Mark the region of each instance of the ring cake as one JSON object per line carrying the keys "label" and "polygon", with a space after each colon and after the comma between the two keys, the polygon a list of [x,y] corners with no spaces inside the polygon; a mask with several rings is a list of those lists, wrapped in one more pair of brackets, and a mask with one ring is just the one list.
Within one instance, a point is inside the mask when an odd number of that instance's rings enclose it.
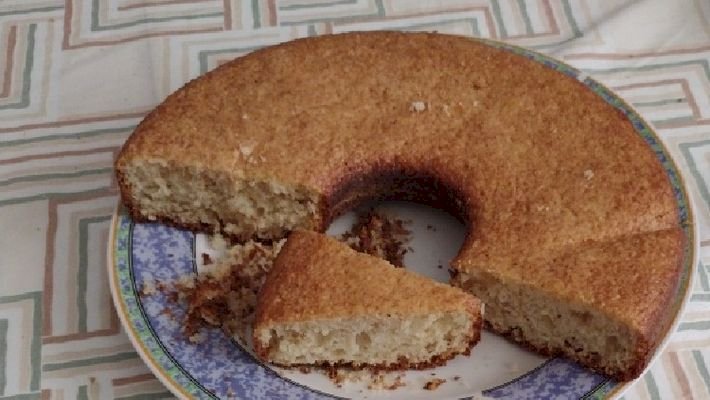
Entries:
{"label": "ring cake", "polygon": [[136,220],[157,220],[197,230],[219,231],[236,238],[279,239],[296,228],[323,231],[336,216],[367,199],[406,199],[446,209],[468,225],[468,237],[451,266],[456,270],[451,282],[481,298],[490,311],[484,317],[492,329],[541,353],[565,355],[595,370],[623,380],[636,377],[648,362],[671,318],[671,300],[678,286],[684,240],[670,182],[656,157],[625,116],[579,82],[540,63],[475,40],[438,34],[378,32],[345,34],[304,39],[260,50],[216,68],[174,93],[144,119],[126,143],[115,164],[124,204]]}
{"label": "ring cake", "polygon": [[393,265],[380,258],[358,252],[330,237],[310,231],[294,231],[289,237],[278,256],[258,296],[254,329],[254,349],[261,359],[283,366],[314,365],[340,366],[345,365],[356,368],[392,369],[424,368],[439,365],[458,354],[468,354],[471,346],[480,340],[481,318],[481,302],[459,289],[429,279]]}

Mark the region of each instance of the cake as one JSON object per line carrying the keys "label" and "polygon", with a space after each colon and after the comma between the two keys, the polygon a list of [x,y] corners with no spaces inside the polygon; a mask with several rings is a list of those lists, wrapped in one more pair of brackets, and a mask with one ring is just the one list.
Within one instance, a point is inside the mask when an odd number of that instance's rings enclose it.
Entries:
{"label": "cake", "polygon": [[562,355],[622,380],[633,378],[642,372],[664,328],[665,311],[674,292],[678,272],[676,268],[680,261],[678,249],[682,244],[677,230],[670,229],[650,233],[621,237],[614,241],[597,242],[511,261],[509,268],[491,266],[461,267],[452,280],[453,284],[476,294],[486,305],[485,319],[489,328],[544,355],[553,356]]}
{"label": "cake", "polygon": [[479,340],[481,325],[481,303],[471,295],[449,285],[440,283],[401,268],[396,268],[383,259],[356,251],[332,238],[316,232],[297,230],[291,234],[278,256],[258,296],[253,340],[255,352],[261,359],[282,366],[343,366],[384,370],[434,367],[459,354],[468,354],[471,346]]}
{"label": "cake", "polygon": [[[164,222],[196,230],[221,232],[237,239],[279,239],[296,229],[323,231],[336,216],[368,199],[412,200],[448,210],[468,226],[467,238],[451,266],[456,272],[451,282],[482,298],[494,311],[523,307],[527,314],[493,312],[484,317],[492,329],[540,353],[565,355],[590,368],[621,380],[632,379],[643,370],[671,320],[671,301],[679,283],[684,238],[671,185],[660,163],[626,116],[577,80],[540,63],[483,42],[455,36],[420,33],[368,32],[307,38],[259,50],[214,69],[171,95],[139,124],[117,157],[116,168],[123,203],[136,220]],[[533,327],[528,321],[543,321],[553,308],[560,321],[548,330],[543,326]],[[589,340],[587,315],[588,311],[599,339]],[[644,261],[651,261],[658,275],[647,274]],[[579,273],[589,280],[564,279]],[[524,295],[541,305],[525,304]],[[649,251],[640,258],[639,247]]]}

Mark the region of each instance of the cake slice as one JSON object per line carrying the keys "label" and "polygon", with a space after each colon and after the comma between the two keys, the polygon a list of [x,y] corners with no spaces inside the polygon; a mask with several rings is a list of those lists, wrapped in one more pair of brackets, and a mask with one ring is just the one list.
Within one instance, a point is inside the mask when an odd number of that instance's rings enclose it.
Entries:
{"label": "cake slice", "polygon": [[470,347],[479,340],[482,320],[480,301],[461,290],[391,265],[387,261],[353,250],[346,245],[324,235],[308,231],[296,231],[289,236],[259,294],[254,331],[254,348],[260,359],[283,366],[315,365],[394,370],[413,368],[419,369],[441,365],[458,354],[468,354]]}
{"label": "cake slice", "polygon": [[671,229],[618,238],[612,241],[587,243],[584,248],[577,247],[555,252],[532,251],[524,260],[511,259],[507,268],[497,266],[454,264],[453,285],[464,289],[478,297],[486,304],[485,321],[492,330],[542,354],[550,356],[565,356],[591,369],[621,381],[629,380],[639,376],[653,356],[676,314],[678,282],[677,278],[681,273],[684,235],[682,229]]}

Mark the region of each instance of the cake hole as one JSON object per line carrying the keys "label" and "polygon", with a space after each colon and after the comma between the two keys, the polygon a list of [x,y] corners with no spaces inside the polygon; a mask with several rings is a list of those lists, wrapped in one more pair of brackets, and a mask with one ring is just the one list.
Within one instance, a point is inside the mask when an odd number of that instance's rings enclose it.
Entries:
{"label": "cake hole", "polygon": [[410,240],[407,246],[411,248],[404,256],[404,266],[408,269],[440,282],[448,283],[450,279],[449,269],[451,260],[456,256],[463,243],[467,231],[465,225],[445,211],[428,206],[411,202],[398,201],[367,202],[353,210],[342,215],[333,221],[326,233],[331,236],[338,237],[351,228],[360,215],[366,215],[369,211],[373,210],[390,218],[396,218],[406,222],[405,227],[411,231]]}

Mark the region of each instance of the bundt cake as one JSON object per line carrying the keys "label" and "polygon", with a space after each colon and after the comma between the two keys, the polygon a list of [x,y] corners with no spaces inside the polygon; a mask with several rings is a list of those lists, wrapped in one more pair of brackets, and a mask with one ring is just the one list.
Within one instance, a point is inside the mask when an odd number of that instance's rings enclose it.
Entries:
{"label": "bundt cake", "polygon": [[316,232],[298,230],[290,234],[258,296],[253,342],[256,354],[266,361],[285,366],[311,365],[348,366],[359,368],[390,369],[424,368],[439,365],[458,354],[468,354],[470,347],[479,340],[482,322],[480,301],[461,290],[394,266],[383,259],[356,251],[332,238]]}
{"label": "bundt cake", "polygon": [[408,199],[446,209],[468,224],[468,235],[452,266],[457,272],[451,281],[479,296],[493,311],[485,317],[491,328],[539,352],[564,355],[618,379],[632,379],[643,370],[668,323],[672,296],[678,286],[683,237],[671,184],[656,157],[624,114],[574,78],[508,50],[462,37],[420,33],[370,32],[302,39],[253,52],[213,70],[174,93],[144,119],[126,143],[115,164],[124,205],[138,221],[155,220],[202,231],[220,231],[235,238],[281,238],[294,229],[324,230],[337,215],[367,199]]}

